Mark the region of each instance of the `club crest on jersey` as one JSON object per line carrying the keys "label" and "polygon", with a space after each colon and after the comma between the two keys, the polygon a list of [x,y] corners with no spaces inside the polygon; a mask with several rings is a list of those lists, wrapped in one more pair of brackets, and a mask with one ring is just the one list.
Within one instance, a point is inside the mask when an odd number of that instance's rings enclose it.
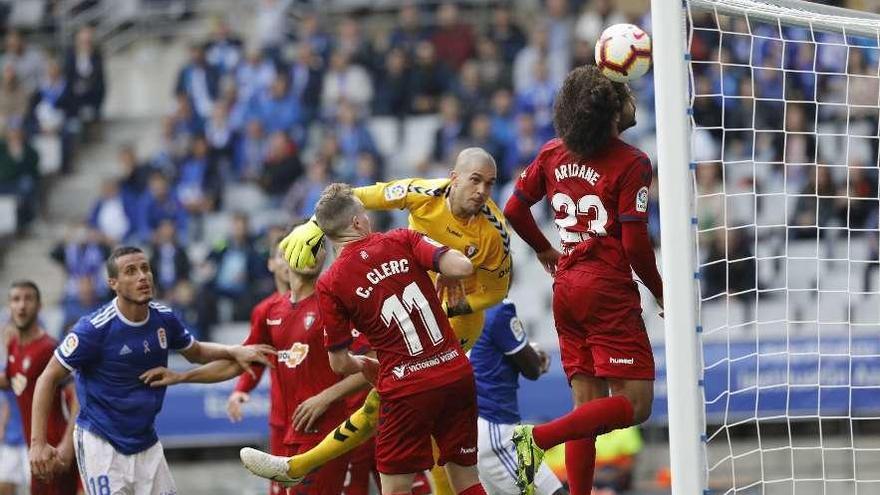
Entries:
{"label": "club crest on jersey", "polygon": [[360,253],[361,258],[365,260],[369,258],[368,254],[365,250],[361,250]]}
{"label": "club crest on jersey", "polygon": [[477,254],[478,250],[478,246],[473,244],[469,244],[471,245],[466,246],[464,253],[468,258],[472,258],[473,257]]}
{"label": "club crest on jersey", "polygon": [[167,349],[168,344],[167,343],[167,337],[166,332],[164,328],[159,328],[157,331],[157,335],[160,348],[163,349]]}
{"label": "club crest on jersey", "polygon": [[312,312],[308,312],[305,316],[303,320],[304,326],[306,330],[309,330],[311,326],[312,326],[316,319],[316,314]]}
{"label": "club crest on jersey", "polygon": [[279,363],[284,363],[289,368],[295,368],[304,361],[309,351],[309,345],[296,342],[287,350],[282,350],[278,352],[277,357]]}
{"label": "club crest on jersey", "polygon": [[385,187],[383,192],[384,196],[387,201],[391,201],[398,200],[404,198],[407,192],[407,186],[403,184],[399,184],[390,185]]}
{"label": "club crest on jersey", "polygon": [[648,205],[648,187],[643,187],[639,189],[636,195],[635,202],[635,207],[636,211],[643,213],[647,211]]}
{"label": "club crest on jersey", "polygon": [[78,336],[74,333],[70,333],[63,341],[60,347],[60,352],[64,357],[68,357],[75,351],[78,346],[79,342]]}

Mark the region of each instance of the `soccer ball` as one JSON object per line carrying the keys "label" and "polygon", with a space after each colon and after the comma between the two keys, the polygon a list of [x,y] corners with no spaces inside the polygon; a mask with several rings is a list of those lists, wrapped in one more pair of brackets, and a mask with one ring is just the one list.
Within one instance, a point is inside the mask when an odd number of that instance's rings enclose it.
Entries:
{"label": "soccer ball", "polygon": [[595,60],[600,71],[611,80],[616,82],[625,83],[642,77],[650,68],[652,55],[651,40],[648,34],[640,28],[631,24],[616,24],[605,29],[596,44],[595,49]]}

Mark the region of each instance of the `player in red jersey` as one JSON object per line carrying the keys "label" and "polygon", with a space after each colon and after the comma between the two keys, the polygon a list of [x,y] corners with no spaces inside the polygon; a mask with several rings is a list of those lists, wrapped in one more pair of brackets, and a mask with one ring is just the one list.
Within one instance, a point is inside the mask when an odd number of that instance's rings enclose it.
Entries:
{"label": "player in red jersey", "polygon": [[[5,374],[0,374],[0,388],[13,388],[21,414],[25,438],[30,447],[32,405],[36,381],[49,362],[57,345],[57,341],[51,337],[39,326],[38,319],[41,303],[40,290],[33,281],[23,280],[12,283],[9,293],[9,307],[12,321],[17,330],[10,338],[7,345],[7,360]],[[49,444],[58,448],[59,456],[51,479],[38,479],[32,476],[31,495],[76,495],[79,484],[73,449],[73,420],[79,410],[73,383],[68,383],[55,395],[50,411],[47,428],[47,439]],[[65,417],[65,407],[69,413]]]}
{"label": "player in red jersey", "polygon": [[[566,441],[566,465],[572,495],[583,495],[591,493],[595,451],[595,437],[603,432],[644,422],[649,416],[653,399],[654,361],[641,313],[641,302],[632,271],[638,275],[662,307],[662,286],[647,228],[648,191],[652,178],[652,166],[646,154],[618,139],[619,133],[635,123],[635,104],[627,86],[612,82],[591,65],[571,70],[557,97],[554,110],[554,123],[559,137],[546,143],[520,177],[504,214],[517,233],[533,248],[544,267],[555,276],[553,306],[563,365],[570,383],[576,410],[566,417],[539,427],[521,427],[514,433],[521,460],[521,480],[526,486],[542,455],[541,450]],[[554,249],[538,228],[529,207],[545,197],[551,202],[562,246],[562,253]]]}
{"label": "player in red jersey", "polygon": [[[282,227],[272,228],[267,236],[270,248],[267,266],[274,279],[276,291],[258,303],[251,311],[250,332],[243,345],[263,343],[268,332],[268,324],[266,314],[269,308],[280,300],[285,300],[290,287],[288,277],[287,264],[276,256],[278,243],[289,230]],[[290,421],[281,395],[277,367],[270,370],[269,449],[274,455],[291,455],[284,444],[284,437]],[[266,367],[259,365],[252,365],[253,373],[242,373],[227,401],[227,412],[231,421],[237,422],[243,418],[242,405],[250,400],[250,393],[259,383]],[[282,492],[283,487],[274,483],[270,483],[269,495],[276,495]],[[270,359],[274,364],[275,358]]]}
{"label": "player in red jersey", "polygon": [[[440,453],[438,464],[445,466],[451,486],[458,494],[473,495],[485,494],[476,470],[476,400],[473,373],[445,315],[428,272],[433,270],[451,278],[462,278],[473,274],[473,265],[463,254],[435,243],[414,231],[396,230],[386,234],[372,233],[365,207],[346,184],[331,184],[324,192],[316,207],[316,219],[321,228],[339,249],[337,260],[319,280],[317,289],[331,367],[342,375],[361,372],[375,377],[381,404],[376,450],[377,468],[380,473],[383,495],[410,494],[414,475],[433,466],[431,436],[436,440]],[[253,473],[270,478],[289,478],[289,460],[243,448],[242,461]],[[378,362],[349,354],[352,339],[348,329],[352,324],[365,336],[378,356]]]}
{"label": "player in red jersey", "polygon": [[[248,344],[265,344],[277,348],[276,365],[273,376],[277,375],[281,401],[273,403],[273,409],[280,409],[285,431],[283,442],[284,451],[291,455],[311,448],[347,418],[350,410],[347,404],[347,397],[369,387],[367,380],[360,374],[342,378],[331,370],[328,355],[323,348],[323,329],[315,286],[325,258],[323,251],[318,255],[316,265],[311,268],[288,272],[289,292],[267,307],[264,314],[266,324],[260,332],[248,339]],[[211,383],[232,378],[242,371],[236,362],[222,360],[179,374],[163,368],[154,368],[143,375],[142,380],[155,386],[165,386],[182,382]],[[300,485],[290,488],[279,487],[278,493],[293,495],[338,495],[342,492],[350,456],[346,455],[333,460],[307,475]],[[276,261],[279,270],[290,270],[285,262],[279,256]],[[348,327],[348,337],[352,337],[352,328]]]}

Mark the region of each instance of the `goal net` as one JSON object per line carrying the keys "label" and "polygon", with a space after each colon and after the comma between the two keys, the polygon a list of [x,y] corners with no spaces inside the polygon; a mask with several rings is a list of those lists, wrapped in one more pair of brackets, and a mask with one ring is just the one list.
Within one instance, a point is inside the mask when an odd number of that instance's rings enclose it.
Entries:
{"label": "goal net", "polygon": [[691,156],[698,292],[697,329],[702,351],[702,387],[706,425],[705,437],[706,481],[711,494],[880,494],[880,277],[878,271],[878,158],[880,154],[880,19],[867,14],[794,1],[689,0],[685,3]]}

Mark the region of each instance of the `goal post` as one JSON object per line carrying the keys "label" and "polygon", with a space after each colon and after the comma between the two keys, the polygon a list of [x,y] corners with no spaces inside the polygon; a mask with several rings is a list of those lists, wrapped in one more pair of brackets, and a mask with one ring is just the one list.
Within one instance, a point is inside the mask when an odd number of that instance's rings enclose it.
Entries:
{"label": "goal post", "polygon": [[664,282],[666,380],[673,495],[716,494],[880,494],[880,16],[799,0],[651,0],[662,269]]}
{"label": "goal post", "polygon": [[670,461],[673,495],[702,494],[704,485],[705,459],[702,440],[704,430],[702,398],[698,383],[701,375],[696,319],[696,303],[694,226],[691,221],[693,197],[690,168],[690,137],[688,117],[688,95],[684,11],[667,0],[652,0],[652,16],[655,99],[660,216],[661,220],[661,264],[664,288],[665,352],[668,410]]}

